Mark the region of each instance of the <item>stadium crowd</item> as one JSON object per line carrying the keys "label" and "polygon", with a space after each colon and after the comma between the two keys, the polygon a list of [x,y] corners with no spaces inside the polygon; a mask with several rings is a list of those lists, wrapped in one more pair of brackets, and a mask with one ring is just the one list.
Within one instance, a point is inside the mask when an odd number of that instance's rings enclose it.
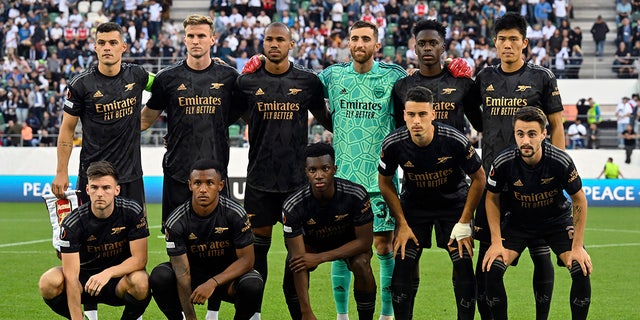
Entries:
{"label": "stadium crowd", "polygon": [[[583,34],[579,27],[571,27],[572,8],[568,1],[475,1],[373,0],[369,1],[277,0],[210,0],[209,16],[214,17],[218,43],[212,49],[212,55],[241,70],[250,57],[260,51],[265,26],[272,21],[282,21],[292,28],[295,44],[291,57],[296,62],[318,72],[332,64],[350,60],[346,37],[349,26],[359,20],[374,22],[380,29],[379,40],[383,45],[375,60],[395,63],[407,69],[418,66],[411,30],[415,22],[421,19],[439,20],[447,26],[446,45],[448,57],[462,57],[473,69],[474,74],[485,66],[497,63],[496,52],[492,42],[491,30],[495,19],[510,11],[518,12],[526,18],[530,25],[528,29],[529,47],[525,49],[526,59],[553,70],[558,78],[577,78],[582,60]],[[116,0],[94,1],[62,0],[0,0],[2,79],[0,89],[0,131],[3,135],[2,145],[46,146],[55,145],[55,135],[59,132],[66,82],[96,62],[92,35],[100,22],[113,21],[123,26],[128,44],[125,60],[144,65],[148,71],[156,72],[185,56],[186,50],[182,40],[182,25],[170,17],[171,0]],[[617,9],[620,25],[615,43],[626,48],[640,48],[638,24],[628,22],[635,17],[638,8],[622,0]],[[637,50],[619,49],[614,69],[623,76],[635,75],[632,56],[640,55]],[[326,141],[332,137],[326,133],[310,132],[310,141]],[[152,142],[161,143],[158,134]],[[153,126],[163,128],[163,121]],[[243,141],[241,128],[239,141]],[[151,141],[148,134],[144,142]]]}

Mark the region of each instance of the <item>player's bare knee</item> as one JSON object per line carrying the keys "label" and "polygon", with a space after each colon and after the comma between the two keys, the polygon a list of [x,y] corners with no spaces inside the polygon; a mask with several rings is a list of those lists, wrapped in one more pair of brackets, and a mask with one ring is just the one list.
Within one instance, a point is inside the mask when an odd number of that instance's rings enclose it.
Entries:
{"label": "player's bare knee", "polygon": [[39,282],[39,290],[43,298],[47,299],[51,299],[61,294],[64,288],[64,276],[62,272],[60,267],[55,267],[47,271],[40,277]]}
{"label": "player's bare knee", "polygon": [[388,232],[389,233],[377,233],[374,237],[374,241],[373,241],[375,249],[376,249],[376,253],[380,255],[385,255],[391,253],[393,250],[393,240],[392,233]]}
{"label": "player's bare knee", "polygon": [[124,283],[125,287],[123,291],[125,291],[130,294],[135,298],[139,300],[146,298],[149,293],[150,289],[149,284],[149,277],[145,271],[139,270],[125,276],[121,281],[118,286],[120,289],[120,285]]}

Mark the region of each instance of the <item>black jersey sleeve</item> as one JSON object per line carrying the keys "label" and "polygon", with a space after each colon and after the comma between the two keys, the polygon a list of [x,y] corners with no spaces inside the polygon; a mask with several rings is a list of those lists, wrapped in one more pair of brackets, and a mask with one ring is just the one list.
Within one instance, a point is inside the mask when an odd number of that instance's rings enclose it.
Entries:
{"label": "black jersey sleeve", "polygon": [[130,230],[127,236],[128,240],[131,241],[148,237],[149,233],[147,218],[145,217],[144,212],[142,208],[137,202],[127,199],[122,202],[124,208],[128,214],[127,216],[127,220],[130,226],[129,225]]}
{"label": "black jersey sleeve", "polygon": [[488,190],[494,193],[498,193],[502,192],[504,187],[507,180],[505,174],[509,174],[509,167],[508,163],[511,163],[511,161],[506,161],[505,158],[514,153],[511,149],[507,149],[500,155],[495,159],[491,166],[489,171],[486,186]]}
{"label": "black jersey sleeve", "polygon": [[368,194],[363,186],[357,185],[356,186],[363,191],[358,193],[358,207],[353,211],[357,213],[354,218],[354,226],[360,226],[364,225],[373,221],[373,212],[371,206],[370,200]]}
{"label": "black jersey sleeve", "polygon": [[404,116],[404,107],[406,91],[406,82],[409,77],[405,77],[405,78],[398,80],[395,84],[392,92],[392,96],[394,108],[394,117],[396,124],[396,129],[405,125]]}
{"label": "black jersey sleeve", "polygon": [[184,205],[182,205],[175,210],[166,221],[173,220],[174,217],[178,220],[173,223],[165,225],[165,239],[167,254],[170,256],[178,256],[187,253],[187,241],[189,234],[187,234],[188,230],[188,225],[186,209]]}
{"label": "black jersey sleeve", "polygon": [[[565,175],[563,179],[564,183],[563,182],[563,187],[569,195],[573,195],[582,189],[582,182],[574,163],[568,155],[565,157],[568,161],[567,165],[565,168]],[[562,152],[562,149],[557,151]]]}
{"label": "black jersey sleeve", "polygon": [[[83,207],[83,206],[77,208],[63,220],[60,230],[60,252],[65,253],[75,253],[80,252],[82,244],[81,243],[82,236],[85,230],[84,224],[80,223],[80,212]],[[87,205],[85,204],[83,211],[87,211]]]}
{"label": "black jersey sleeve", "polygon": [[391,132],[383,141],[381,148],[381,152],[379,161],[378,166],[378,171],[381,175],[386,176],[391,176],[395,175],[399,164],[396,156],[397,154],[397,150],[395,150],[395,145],[399,140],[399,133],[403,131],[407,130],[406,127],[402,127]]}
{"label": "black jersey sleeve", "polygon": [[246,213],[244,209],[238,204],[225,197],[223,201],[221,197],[223,205],[228,207],[230,212],[231,219],[231,225],[233,229],[233,240],[235,249],[240,249],[252,244],[253,244],[254,240],[254,236],[251,230],[251,226]]}

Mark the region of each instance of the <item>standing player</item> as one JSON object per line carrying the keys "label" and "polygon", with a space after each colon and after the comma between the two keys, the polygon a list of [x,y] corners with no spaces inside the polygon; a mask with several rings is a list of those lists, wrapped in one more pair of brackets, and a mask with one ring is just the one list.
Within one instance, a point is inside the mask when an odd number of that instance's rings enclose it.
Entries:
{"label": "standing player", "polygon": [[[514,143],[513,128],[513,117],[518,109],[527,106],[533,106],[542,110],[549,118],[551,141],[557,148],[564,149],[565,140],[561,114],[563,108],[555,77],[549,69],[524,62],[522,51],[528,44],[526,37],[526,21],[518,14],[509,13],[496,20],[494,28],[495,36],[494,40],[500,60],[500,65],[487,67],[480,71],[476,79],[473,95],[481,97],[483,108],[483,136],[482,151],[483,169],[488,173],[491,165],[497,154]],[[553,264],[551,263],[549,247],[543,242],[531,242],[528,246],[534,265],[533,285],[536,302],[537,319],[547,319],[553,288]],[[481,262],[491,240],[488,228],[484,206],[480,205],[476,214],[474,238],[480,241],[480,248],[476,274],[477,279],[485,279],[481,266]],[[491,319],[484,294],[485,281],[478,281],[478,308],[483,319]]]}
{"label": "standing player", "polygon": [[442,62],[442,57],[445,50],[445,38],[446,28],[439,22],[435,20],[421,20],[413,27],[413,34],[416,40],[415,52],[419,59],[419,71],[396,82],[393,93],[396,123],[398,127],[404,126],[403,109],[407,92],[411,87],[422,86],[432,90],[434,97],[433,107],[436,121],[450,125],[463,132],[466,124],[465,115],[476,130],[482,131],[481,115],[479,105],[479,99],[473,97],[470,93],[474,82],[468,76],[471,70],[462,59],[456,59],[445,68]]}
{"label": "standing player", "polygon": [[287,259],[283,287],[291,316],[295,320],[316,318],[312,310],[308,292],[309,288],[309,273],[322,263],[330,261],[343,260],[354,274],[354,296],[357,306],[359,319],[373,319],[376,295],[376,286],[370,263],[372,255],[373,229],[372,224],[373,216],[367,192],[363,187],[347,180],[335,178],[336,170],[333,148],[327,144],[319,143],[308,146],[305,151],[307,184],[294,193],[285,201],[283,212],[284,235],[289,253]]}
{"label": "standing player", "polygon": [[77,76],[68,83],[67,97],[64,103],[64,113],[57,144],[57,166],[56,175],[52,183],[52,192],[59,198],[64,198],[64,192],[69,185],[68,165],[73,146],[73,138],[78,120],[82,121],[82,146],[78,181],[76,189],[80,191],[80,202],[89,201],[86,192],[87,175],[86,170],[91,163],[100,160],[107,160],[115,166],[121,176],[120,185],[122,196],[135,200],[144,208],[145,203],[140,150],[140,128],[142,91],[150,88],[154,78],[140,66],[122,63],[121,58],[127,47],[121,27],[114,23],[101,23],[96,30],[95,49],[99,63]]}
{"label": "standing player", "polygon": [[[393,290],[394,314],[396,319],[412,319],[414,302],[417,290],[417,278],[415,272],[423,249],[431,247],[431,234],[435,228],[437,246],[448,251],[454,270],[454,289],[458,311],[457,319],[473,319],[475,314],[476,284],[472,262],[473,246],[471,220],[482,195],[485,184],[485,175],[480,158],[468,139],[453,127],[433,121],[437,112],[434,108],[433,93],[420,85],[407,90],[404,117],[406,126],[395,130],[384,139],[382,146],[378,179],[381,192],[396,220],[397,226],[394,248],[396,255],[392,284]],[[400,200],[392,179],[399,165],[404,173],[402,194]],[[467,173],[472,178],[471,186],[466,181]]]}
{"label": "standing player", "polygon": [[[140,116],[143,90],[150,90],[154,77],[138,65],[122,63],[121,58],[127,47],[121,27],[117,24],[109,22],[100,24],[96,30],[95,48],[98,63],[68,82],[66,99],[64,103],[64,113],[57,142],[57,165],[56,174],[52,184],[52,193],[58,198],[62,199],[69,185],[68,166],[73,147],[73,140],[78,119],[82,124],[82,145],[76,190],[78,189],[80,204],[90,200],[85,190],[87,182],[86,168],[94,161],[107,160],[117,168],[120,176],[121,196],[137,201],[145,209],[145,199],[140,150]],[[88,305],[85,308],[90,319],[98,317],[94,306]]]}
{"label": "standing player", "polygon": [[229,160],[228,126],[242,115],[231,106],[240,102],[237,97],[236,81],[238,74],[234,68],[217,63],[210,58],[210,49],[215,43],[212,18],[197,14],[187,16],[183,23],[185,31],[184,43],[187,49],[187,58],[159,72],[152,87],[152,95],[142,111],[142,130],[149,128],[164,109],[167,115],[168,131],[166,136],[167,150],[162,163],[164,171],[162,218],[163,226],[172,211],[191,197],[188,184],[190,166],[199,159],[211,159],[219,161],[224,167],[223,174],[226,179],[226,170]]}
{"label": "standing player", "polygon": [[255,269],[260,272],[266,283],[268,273],[267,254],[270,246],[273,225],[282,219],[282,205],[287,196],[304,183],[304,149],[308,141],[308,110],[312,113],[320,123],[330,128],[322,91],[322,84],[316,75],[309,70],[288,61],[288,53],[294,46],[289,27],[282,23],[275,22],[266,27],[264,38],[264,49],[266,60],[263,66],[254,73],[242,75],[238,78],[238,86],[247,101],[239,107],[247,111],[249,130],[249,160],[245,193],[245,208],[249,216],[255,239]]}
{"label": "standing player", "polygon": [[[533,107],[523,107],[515,113],[514,128],[516,146],[506,150],[497,157],[493,163],[487,182],[486,208],[491,234],[491,244],[482,262],[483,269],[487,275],[487,298],[492,302],[490,306],[494,320],[507,319],[507,298],[503,281],[503,277],[507,267],[519,256],[531,240],[544,240],[570,271],[572,282],[570,297],[572,319],[587,319],[591,295],[590,276],[592,269],[591,259],[584,248],[584,236],[587,214],[587,201],[582,186],[581,179],[570,156],[560,149],[545,141],[546,131],[546,118],[540,109]],[[510,212],[509,218],[502,224],[501,210]],[[567,191],[571,198],[570,203],[562,191]]]}
{"label": "standing player", "polygon": [[[381,319],[391,319],[393,315],[391,296],[391,278],[393,270],[393,233],[395,223],[379,190],[376,171],[382,141],[395,127],[393,102],[391,98],[393,86],[398,79],[404,78],[407,74],[400,66],[373,61],[374,54],[380,49],[381,45],[378,41],[378,30],[375,25],[364,21],[356,21],[349,31],[349,48],[354,61],[332,65],[318,75],[324,84],[325,95],[328,99],[334,128],[333,143],[336,155],[336,164],[340,169],[336,176],[363,185],[370,197],[374,214],[374,244],[380,263],[380,281],[382,304]],[[344,261],[337,260],[332,263],[332,283],[338,316],[338,319],[348,319],[348,294],[351,278],[350,273]]]}
{"label": "standing player", "polygon": [[260,275],[252,267],[254,262],[253,237],[247,216],[243,208],[231,199],[220,194],[224,186],[224,165],[216,161],[202,158],[194,163],[190,171],[189,188],[193,196],[175,210],[166,222],[166,246],[170,261],[160,264],[153,269],[149,280],[155,301],[168,319],[173,320],[188,319],[197,319],[193,304],[203,304],[210,299],[223,300],[234,303],[236,311],[234,319],[250,319],[256,311],[262,298],[263,282]]}
{"label": "standing player", "polygon": [[147,238],[149,234],[147,220],[141,206],[135,201],[119,197],[120,190],[117,171],[112,164],[106,161],[99,161],[91,164],[87,170],[88,183],[85,190],[91,199],[69,214],[63,221],[60,230],[60,250],[62,254],[62,266],[52,268],[42,275],[39,284],[40,292],[45,301],[54,312],[69,319],[83,319],[81,303],[96,305],[100,303],[116,306],[125,306],[121,319],[138,319],[144,312],[151,299],[145,266],[147,261]]}

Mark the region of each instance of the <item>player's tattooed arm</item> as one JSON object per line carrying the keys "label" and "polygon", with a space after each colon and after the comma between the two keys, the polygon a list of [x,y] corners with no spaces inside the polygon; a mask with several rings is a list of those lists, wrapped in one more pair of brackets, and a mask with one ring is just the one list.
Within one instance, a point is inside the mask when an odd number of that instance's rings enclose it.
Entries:
{"label": "player's tattooed arm", "polygon": [[178,294],[181,306],[186,319],[196,319],[195,311],[190,299],[192,293],[191,286],[191,277],[188,259],[186,253],[179,256],[170,256],[170,261],[176,277],[177,283]]}

